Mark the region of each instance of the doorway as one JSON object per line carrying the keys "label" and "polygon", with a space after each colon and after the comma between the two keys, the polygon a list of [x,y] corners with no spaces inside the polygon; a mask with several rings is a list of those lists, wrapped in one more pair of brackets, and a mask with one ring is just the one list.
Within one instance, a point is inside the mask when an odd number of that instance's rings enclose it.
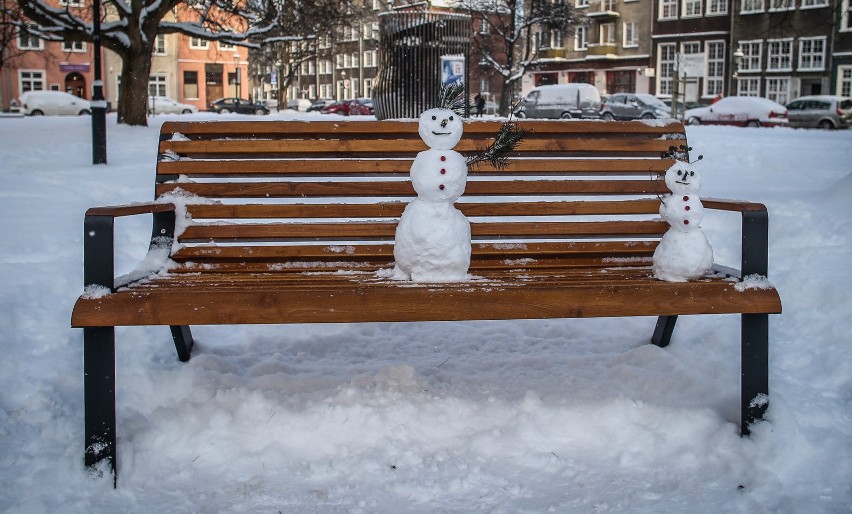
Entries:
{"label": "doorway", "polygon": [[74,72],[69,74],[65,78],[65,90],[66,92],[84,99],[86,98],[86,82],[84,77],[80,73]]}

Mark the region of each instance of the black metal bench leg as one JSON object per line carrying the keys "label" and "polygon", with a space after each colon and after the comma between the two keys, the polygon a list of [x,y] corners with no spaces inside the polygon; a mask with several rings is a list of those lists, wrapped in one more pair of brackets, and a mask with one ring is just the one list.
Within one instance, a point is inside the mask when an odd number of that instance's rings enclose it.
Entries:
{"label": "black metal bench leg", "polygon": [[85,422],[85,466],[92,467],[102,461],[106,460],[113,475],[114,485],[117,480],[116,463],[116,422],[115,399],[115,342],[114,327],[93,327],[84,329],[84,400]]}
{"label": "black metal bench leg", "polygon": [[181,362],[185,362],[189,361],[191,352],[194,342],[189,326],[184,325],[182,326],[170,326],[171,332],[179,359]]}
{"label": "black metal bench leg", "polygon": [[652,343],[660,347],[665,347],[669,344],[674,328],[678,316],[675,315],[671,316],[659,316],[652,339]]}
{"label": "black metal bench leg", "polygon": [[768,314],[743,314],[741,322],[741,433],[744,437],[750,434],[750,425],[763,419],[768,406]]}

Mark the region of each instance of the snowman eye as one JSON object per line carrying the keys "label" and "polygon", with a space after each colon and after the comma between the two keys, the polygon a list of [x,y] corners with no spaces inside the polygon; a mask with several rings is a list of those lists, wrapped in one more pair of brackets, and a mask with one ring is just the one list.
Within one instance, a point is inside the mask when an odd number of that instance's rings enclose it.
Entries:
{"label": "snowman eye", "polygon": [[681,176],[682,175],[682,171],[678,170],[677,173],[678,176]]}
{"label": "snowman eye", "polygon": [[432,118],[433,121],[437,119],[437,117],[433,115]]}

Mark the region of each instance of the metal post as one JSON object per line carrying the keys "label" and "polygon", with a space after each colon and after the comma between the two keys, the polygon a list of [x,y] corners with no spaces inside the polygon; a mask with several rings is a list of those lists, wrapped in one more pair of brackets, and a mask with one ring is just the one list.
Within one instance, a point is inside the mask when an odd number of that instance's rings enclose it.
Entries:
{"label": "metal post", "polygon": [[101,70],[101,26],[100,22],[101,8],[100,0],[93,0],[93,41],[94,63],[94,80],[91,106],[92,110],[91,118],[92,126],[92,142],[93,164],[107,164],[106,136],[106,103],[103,93],[103,84]]}

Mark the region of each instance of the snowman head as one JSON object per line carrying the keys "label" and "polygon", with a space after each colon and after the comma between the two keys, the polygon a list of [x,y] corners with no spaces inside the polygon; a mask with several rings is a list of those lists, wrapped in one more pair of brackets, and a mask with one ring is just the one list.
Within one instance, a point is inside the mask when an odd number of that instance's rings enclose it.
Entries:
{"label": "snowman head", "polygon": [[462,118],[451,110],[442,108],[433,108],[422,113],[419,119],[419,134],[423,141],[432,149],[445,150],[452,149],[459,141],[462,135],[463,129]]}
{"label": "snowman head", "polygon": [[678,161],[668,169],[665,175],[665,183],[672,192],[676,194],[697,194],[701,187],[701,175],[692,164],[686,162]]}

